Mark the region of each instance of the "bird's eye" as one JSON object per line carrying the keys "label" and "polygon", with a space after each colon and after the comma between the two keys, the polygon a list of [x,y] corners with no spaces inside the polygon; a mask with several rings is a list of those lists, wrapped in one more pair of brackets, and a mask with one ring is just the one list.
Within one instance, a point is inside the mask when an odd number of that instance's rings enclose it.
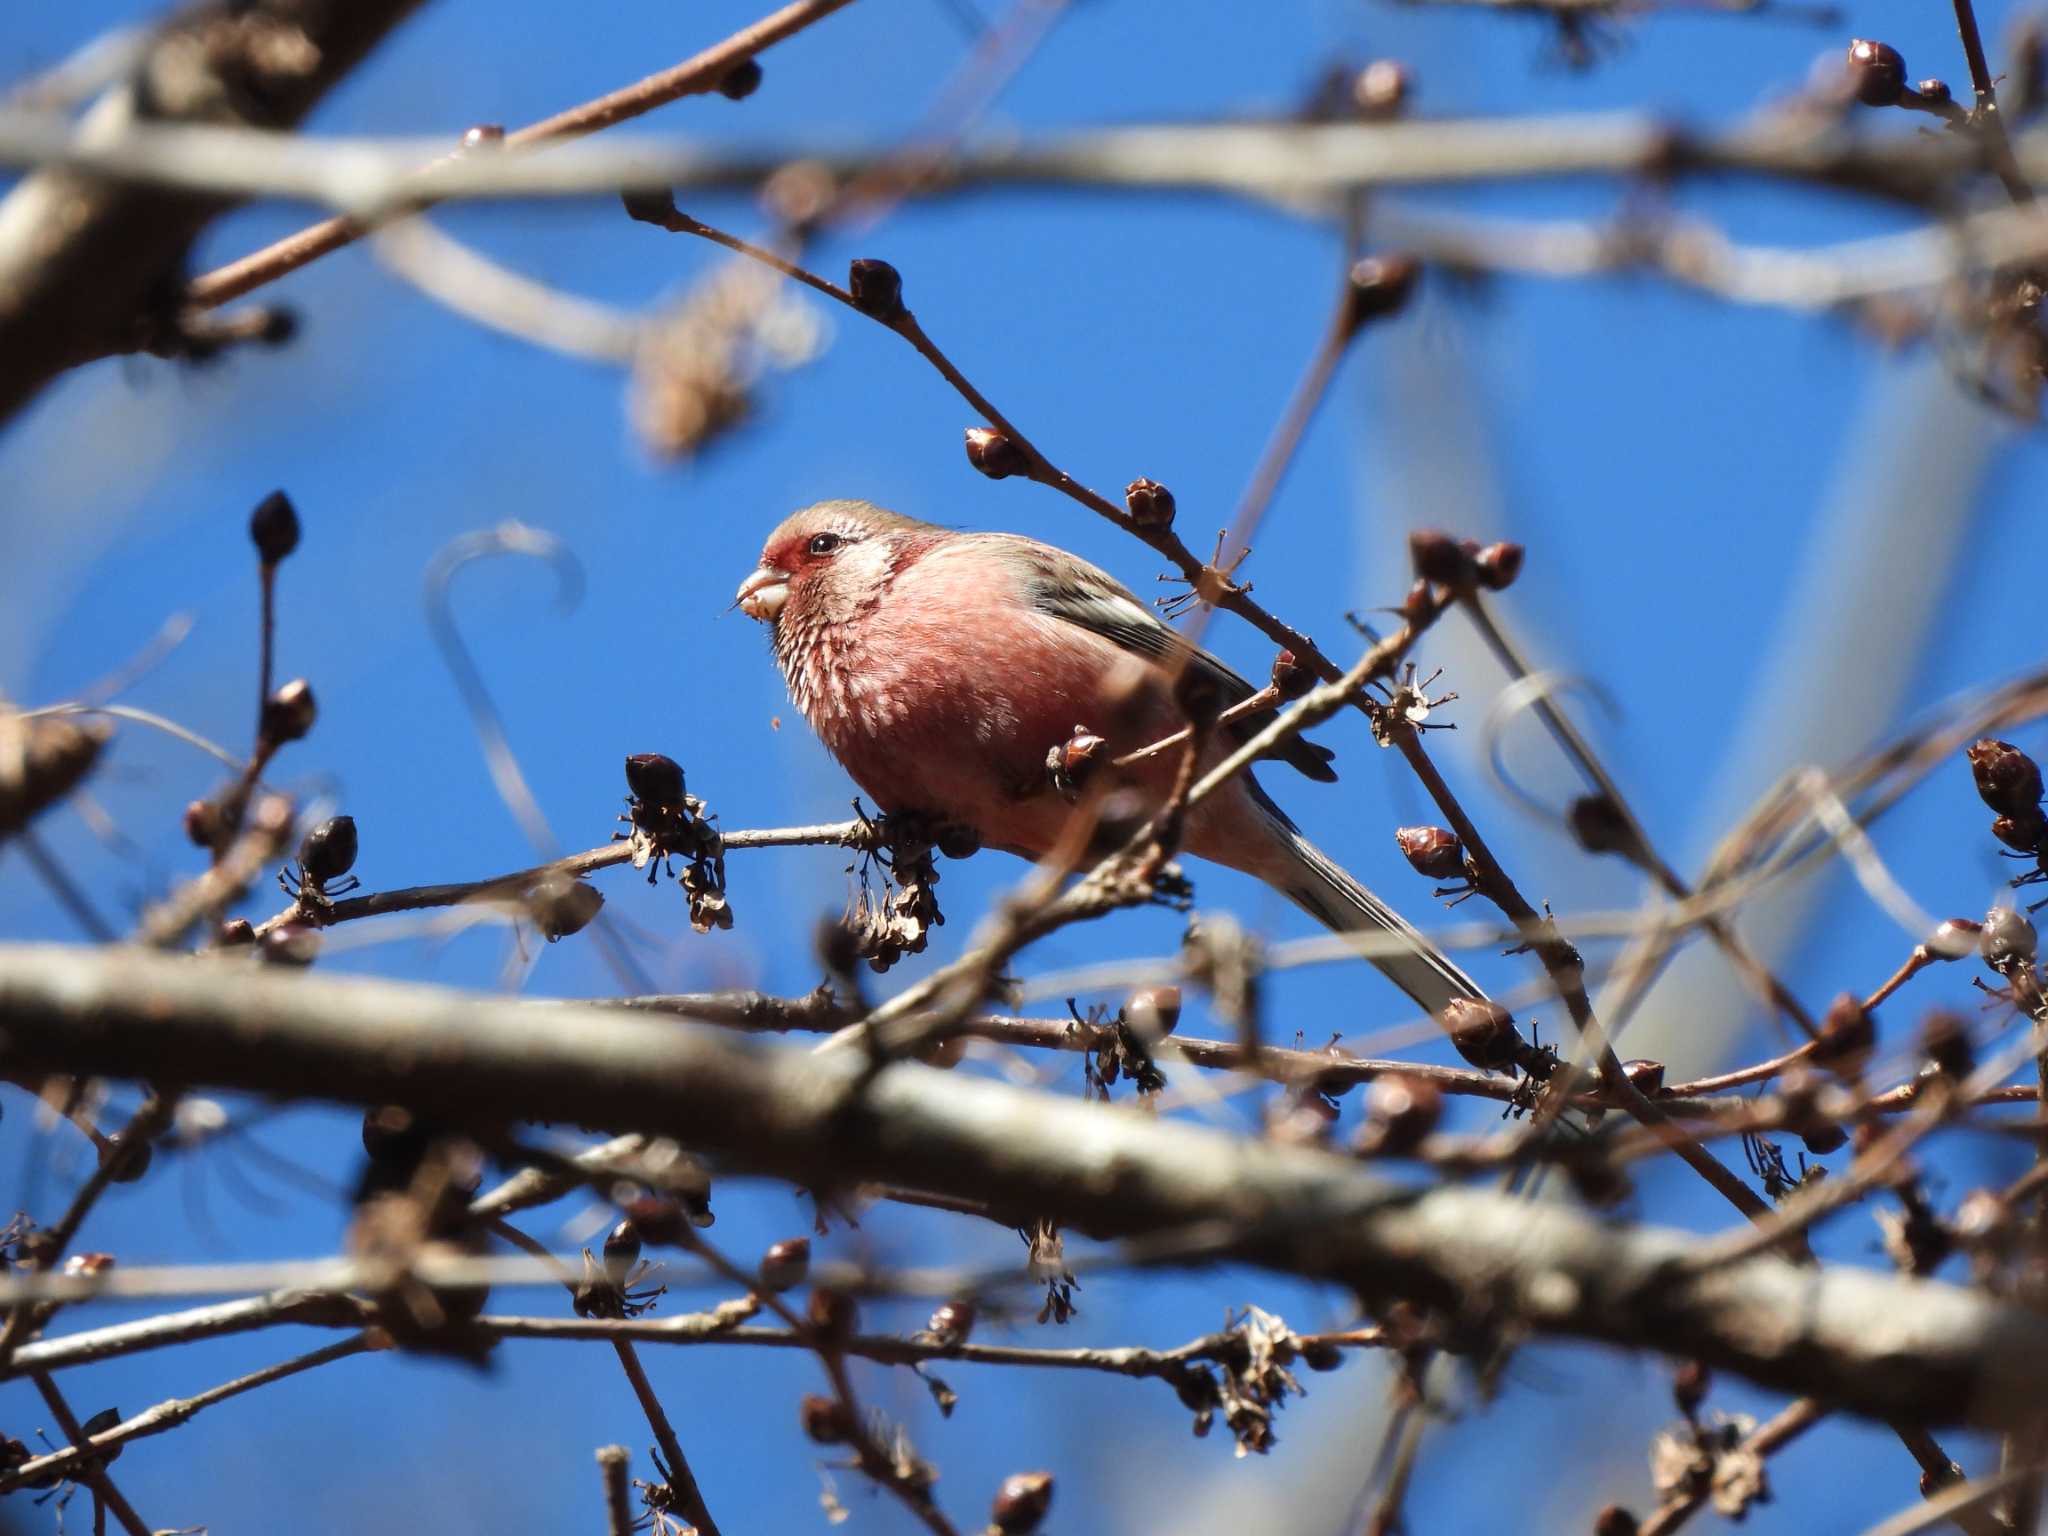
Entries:
{"label": "bird's eye", "polygon": [[829,532],[823,532],[813,536],[808,545],[808,553],[814,556],[826,556],[835,552],[846,541],[840,534]]}

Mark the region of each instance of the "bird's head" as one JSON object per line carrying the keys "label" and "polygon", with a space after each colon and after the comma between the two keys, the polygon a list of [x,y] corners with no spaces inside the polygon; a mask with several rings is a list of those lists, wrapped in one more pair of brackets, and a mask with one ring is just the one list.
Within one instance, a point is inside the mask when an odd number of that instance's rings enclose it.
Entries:
{"label": "bird's head", "polygon": [[759,564],[738,589],[736,605],[752,618],[775,625],[787,613],[815,620],[849,616],[863,600],[871,600],[906,559],[943,530],[856,500],[821,502],[789,516],[766,538]]}

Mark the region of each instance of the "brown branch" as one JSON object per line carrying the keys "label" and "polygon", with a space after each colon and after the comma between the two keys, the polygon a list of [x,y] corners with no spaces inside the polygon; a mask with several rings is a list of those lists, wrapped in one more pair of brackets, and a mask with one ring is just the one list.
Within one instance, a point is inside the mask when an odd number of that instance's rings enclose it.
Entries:
{"label": "brown branch", "polygon": [[1673,1352],[1853,1411],[1918,1422],[2000,1424],[2029,1409],[2048,1359],[2048,1318],[1951,1285],[1840,1267],[1797,1268],[1763,1255],[1682,1277],[1680,1261],[1701,1245],[1674,1232],[1610,1226],[1573,1211],[1470,1189],[1399,1190],[1350,1161],[900,1064],[864,1082],[860,1060],[772,1051],[612,1010],[548,1009],[434,989],[329,977],[250,974],[226,988],[212,969],[169,958],[49,947],[0,947],[0,1013],[8,1018],[8,1066],[33,1071],[179,1077],[184,1083],[363,1104],[402,1101],[451,1125],[497,1125],[524,1117],[678,1136],[733,1165],[806,1184],[899,1183],[1045,1210],[1082,1232],[1151,1235],[1158,1262],[1197,1252],[1354,1284],[1371,1297],[1405,1296],[1533,1330]]}
{"label": "brown branch", "polygon": [[[1619,821],[1622,834],[1617,851],[1650,876],[1675,900],[1684,901],[1695,895],[1692,888],[1657,850],[1626,796],[1574,722],[1557,707],[1547,692],[1537,692],[1532,706],[1546,729]],[[1792,1021],[1811,1040],[1817,1031],[1810,1013],[1744,942],[1726,917],[1714,913],[1703,920],[1707,931],[1748,985]],[[1528,663],[1477,590],[1461,594],[1462,605],[1501,666],[1517,681],[1527,681],[1532,675]],[[1638,990],[1646,987],[1655,967],[1646,965],[1633,972]],[[1626,1017],[1640,991],[1619,1003],[1615,1017]]]}
{"label": "brown branch", "polygon": [[628,1475],[629,1454],[625,1446],[616,1444],[600,1448],[595,1454],[599,1466],[605,1500],[608,1536],[633,1536],[638,1527],[631,1508]]}
{"label": "brown branch", "polygon": [[1061,469],[965,376],[949,356],[935,343],[906,306],[878,310],[861,306],[851,293],[775,251],[733,235],[652,199],[634,198],[627,203],[633,218],[673,232],[694,235],[760,262],[894,332],[919,352],[989,426],[1004,435],[1022,456],[1026,477],[1059,491],[1147,544],[1174,564],[1183,579],[1217,606],[1238,615],[1284,648],[1328,683],[1337,680],[1340,671],[1312,640],[1250,598],[1248,588],[1212,579],[1211,567],[1194,554],[1169,524],[1144,523]]}
{"label": "brown branch", "polygon": [[365,1336],[360,1335],[259,1370],[187,1398],[166,1400],[81,1442],[27,1462],[0,1475],[0,1496],[47,1476],[77,1478],[85,1461],[104,1459],[105,1454],[135,1440],[177,1428],[205,1409],[244,1393],[334,1361],[369,1351],[373,1347]]}
{"label": "brown branch", "polygon": [[[113,1514],[130,1536],[153,1536],[152,1528],[118,1490],[101,1460],[82,1457],[75,1463],[73,1478],[89,1487],[97,1501]],[[32,1373],[33,1381],[64,1435],[74,1449],[87,1444],[90,1440],[62,1392],[48,1373]]]}
{"label": "brown branch", "polygon": [[1628,1113],[1663,1136],[1668,1147],[1753,1222],[1769,1219],[1771,1208],[1746,1184],[1645,1097],[1626,1074],[1593,1010],[1585,989],[1583,963],[1576,949],[1561,936],[1552,920],[1534,909],[1508,876],[1422,746],[1419,732],[1396,707],[1386,710],[1387,733],[1463,842],[1476,887],[1513,922],[1556,986],[1586,1048],[1595,1055],[1603,1085]]}
{"label": "brown branch", "polygon": [[[0,203],[0,422],[12,415],[56,375],[80,362],[134,349],[166,321],[157,316],[195,237],[235,200],[99,179],[69,169],[49,168],[22,181]],[[261,128],[291,128],[415,8],[418,0],[360,0],[350,4],[309,7],[270,0],[248,6],[219,0],[185,11],[158,31],[129,84],[115,89],[90,110],[89,120],[99,133],[134,118],[250,121],[245,103],[262,102]]]}
{"label": "brown branch", "polygon": [[[86,1219],[108,1187],[121,1178],[132,1178],[150,1155],[149,1145],[168,1125],[177,1105],[174,1096],[152,1092],[110,1144],[100,1147],[98,1164],[73,1198],[60,1222],[35,1246],[31,1272],[47,1275],[56,1268]],[[48,1310],[23,1302],[11,1310],[0,1332],[0,1369],[10,1364],[19,1344],[48,1317]]]}
{"label": "brown branch", "polygon": [[[506,135],[501,147],[510,151],[583,136],[634,118],[688,95],[713,91],[734,69],[762,51],[848,5],[853,0],[797,0],[676,66]],[[330,218],[192,281],[184,298],[194,309],[211,309],[246,294],[362,237],[376,226],[348,218]],[[409,199],[405,211],[415,213],[435,203],[430,191]],[[432,167],[426,167],[420,175],[430,182]]]}

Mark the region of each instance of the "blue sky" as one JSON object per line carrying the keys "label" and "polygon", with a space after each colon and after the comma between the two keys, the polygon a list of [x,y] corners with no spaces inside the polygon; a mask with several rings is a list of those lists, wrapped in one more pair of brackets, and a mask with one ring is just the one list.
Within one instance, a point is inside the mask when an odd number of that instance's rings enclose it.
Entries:
{"label": "blue sky", "polygon": [[[566,848],[606,839],[627,752],[668,751],[729,828],[839,818],[852,790],[789,708],[758,628],[726,607],[770,526],[807,501],[853,494],[944,523],[1027,532],[1070,547],[1150,592],[1151,553],[1042,487],[976,476],[958,448],[967,408],[906,346],[848,313],[816,311],[822,354],[761,386],[754,419],[690,464],[656,464],[631,436],[619,372],[543,352],[454,318],[352,249],[276,286],[304,321],[294,346],[187,373],[145,360],[78,371],[0,436],[0,691],[36,704],[70,697],[122,666],[174,612],[195,617],[192,636],[127,696],[239,749],[248,733],[257,601],[243,521],[274,486],[299,503],[306,541],[283,572],[279,669],[314,681],[322,719],[278,776],[355,814],[369,886],[482,876],[529,861],[424,626],[421,573],[449,539],[514,518],[557,535],[585,572],[581,606],[556,613],[547,571],[509,560],[464,571],[454,601],[537,797]],[[1341,653],[1345,611],[1398,599],[1405,529],[1421,523],[1525,541],[1530,558],[1504,612],[1548,665],[1596,680],[1616,706],[1586,717],[1662,846],[1696,868],[1735,809],[1791,765],[1843,760],[1941,699],[2037,662],[2040,440],[1962,397],[1929,351],[1886,352],[1841,322],[1730,307],[1647,278],[1459,286],[1432,276],[1416,309],[1353,354],[1260,535],[1249,571],[1266,603]],[[813,255],[828,276],[862,254],[895,262],[926,329],[1063,467],[1106,492],[1143,473],[1175,489],[1191,544],[1225,519],[1321,326],[1339,251],[1334,231],[1272,209],[1201,197],[1029,194],[914,205]],[[1413,65],[1425,114],[1649,107],[1706,125],[1797,86],[1815,56],[1863,34],[1900,46],[1914,75],[1965,79],[1945,7],[1860,4],[1832,30],[1762,16],[1660,15],[1627,27],[1591,73],[1565,70],[1527,18],[1339,0],[1287,5],[1079,3],[989,116],[990,132],[1291,111],[1326,62],[1394,55]],[[596,1529],[595,1445],[648,1440],[613,1362],[595,1350],[508,1345],[489,1376],[411,1360],[357,1359],[233,1404],[122,1459],[122,1484],[158,1525],[479,1531]],[[1378,1432],[1384,1368],[1358,1359],[1288,1410],[1272,1457],[1237,1463],[1156,1384],[955,1370],[963,1406],[943,1423],[908,1375],[864,1377],[870,1399],[909,1419],[963,1526],[1007,1472],[1045,1464],[1063,1477],[1053,1528],[1339,1529]],[[429,5],[317,114],[319,131],[446,133],[533,120],[685,56],[757,14],[728,0],[687,9],[621,0],[597,27],[557,6]],[[1607,1497],[1649,1507],[1644,1428],[1669,1414],[1655,1363],[1545,1347],[1519,1356],[1502,1397],[1430,1432],[1411,1502],[1413,1529],[1519,1529],[1578,1530]],[[864,0],[772,54],[752,99],[693,98],[638,126],[708,144],[879,144],[908,129],[966,44],[952,9],[933,0]],[[815,1368],[802,1357],[657,1352],[649,1367],[727,1529],[820,1529],[814,1459],[793,1421]],[[676,891],[609,876],[608,903],[661,988],[812,986],[811,924],[844,899],[843,858],[792,850],[733,858],[734,931],[692,936]],[[607,202],[447,212],[443,227],[535,278],[623,307],[674,297],[723,259],[711,248],[632,225]],[[257,1209],[216,1172],[172,1168],[109,1201],[85,1239],[133,1263],[332,1252],[341,1208],[284,1187]],[[94,791],[136,850],[116,856],[70,813],[47,823],[48,840],[116,919],[193,867],[176,812],[213,783],[208,762],[165,738],[125,729]],[[1454,625],[1421,652],[1463,696],[1441,754],[1526,892],[1565,913],[1629,902],[1637,891],[1493,791],[1477,751],[1498,678]],[[1254,1301],[1304,1327],[1345,1317],[1342,1297],[1229,1270],[1088,1282],[1070,1328],[1020,1341],[1177,1344]],[[1336,724],[1339,786],[1267,780],[1312,836],[1421,922],[1431,905],[1389,835],[1426,803],[1356,723]],[[1885,1434],[1830,1425],[1785,1453],[1751,1531],[1853,1530],[1913,1497],[1912,1469]],[[2004,873],[1964,771],[1952,764],[1882,827],[1877,843],[1905,888],[1934,914],[1981,912]],[[1888,975],[1911,941],[1838,875],[1770,925],[1787,979],[1814,1003]],[[1675,190],[1673,203],[1745,240],[1803,245],[1900,228],[1900,215],[1831,196],[1721,182]],[[81,1412],[187,1394],[316,1342],[278,1332],[93,1368],[74,1377]],[[1268,993],[1275,1036],[1364,1041],[1403,1022],[1402,999],[1351,967],[1279,975]],[[1703,964],[1640,1027],[1673,1064],[1734,1060],[1772,1039]],[[326,964],[461,985],[498,985],[509,942],[491,931],[378,941]],[[1021,1258],[1009,1237],[881,1210],[827,1251],[919,1262]],[[142,7],[28,7],[0,39],[0,76],[28,73]],[[1024,975],[1176,947],[1176,920],[1145,912],[1053,937],[1027,956]],[[1532,217],[1592,216],[1617,205],[1616,188],[1581,184],[1413,194],[1409,205]],[[31,1150],[33,1115],[17,1093],[0,1128],[1,1201],[48,1213],[78,1168]],[[809,1208],[785,1189],[722,1185],[714,1234],[740,1257],[806,1226]],[[944,867],[942,959],[1023,866],[989,856]],[[266,1144],[347,1181],[354,1117],[305,1111],[265,1127]],[[0,934],[75,938],[19,857],[0,856]],[[571,941],[539,955],[529,988],[572,996],[617,989],[593,944]],[[1306,921],[1237,876],[1200,871],[1199,896],[1280,937]],[[1729,1219],[1693,1182],[1657,1173],[1639,1189],[1638,1215],[1705,1229]],[[199,247],[207,267],[300,225],[305,210],[263,207],[221,221]],[[2003,1176],[2011,1150],[1966,1139],[1933,1163],[1949,1197]],[[1972,1007],[1964,966],[1929,976],[1885,1023],[1901,1034],[1929,1001]],[[1566,778],[1526,724],[1508,737],[1518,774],[1554,798]],[[1225,616],[1206,638],[1250,676],[1267,667],[1265,642]],[[907,1530],[907,1516],[840,1480],[855,1531]],[[1880,1263],[1861,1213],[1824,1234],[1834,1257]],[[0,1428],[23,1435],[42,1408],[19,1383],[0,1387]],[[740,231],[761,226],[743,197],[685,204]],[[1729,1383],[1715,1403],[1765,1413],[1776,1404]],[[164,1186],[194,1179],[215,1231]],[[1079,1067],[1051,1066],[1051,1086],[1078,1094]],[[555,1308],[538,1290],[499,1307]]]}

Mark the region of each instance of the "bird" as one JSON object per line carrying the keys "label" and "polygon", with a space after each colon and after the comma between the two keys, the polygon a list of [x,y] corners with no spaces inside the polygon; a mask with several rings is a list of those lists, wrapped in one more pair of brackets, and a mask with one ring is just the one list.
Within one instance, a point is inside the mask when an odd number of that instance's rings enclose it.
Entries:
{"label": "bird", "polygon": [[[1037,861],[1059,844],[1076,811],[1048,774],[1048,753],[1084,730],[1103,738],[1106,756],[1122,756],[1185,727],[1174,678],[1186,671],[1227,709],[1255,692],[1245,679],[1172,628],[1111,575],[1068,552],[1025,536],[951,529],[898,514],[859,499],[822,500],[788,516],[767,536],[757,568],[739,586],[735,606],[770,627],[773,651],[793,702],[833,756],[883,812],[915,812],[972,832],[983,845]],[[1402,943],[1366,950],[1368,960],[1433,1016],[1457,999],[1484,999],[1480,988],[1428,940],[1312,843],[1246,770],[1188,812],[1181,851],[1255,876],[1337,933],[1398,936]],[[1155,805],[1169,794],[1177,757],[1168,751],[1115,771]],[[1271,754],[1313,781],[1335,781],[1331,750],[1296,736]],[[1218,729],[1201,765],[1205,769],[1247,739],[1256,727],[1233,722]]]}

